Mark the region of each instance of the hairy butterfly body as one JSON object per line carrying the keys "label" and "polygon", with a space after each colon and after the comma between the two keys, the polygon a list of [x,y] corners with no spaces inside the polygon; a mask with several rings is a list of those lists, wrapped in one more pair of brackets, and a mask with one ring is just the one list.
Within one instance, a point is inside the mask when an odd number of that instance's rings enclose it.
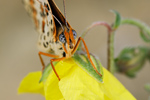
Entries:
{"label": "hairy butterfly body", "polygon": [[63,59],[71,57],[75,52],[77,49],[79,45],[80,41],[82,41],[85,47],[89,60],[93,66],[96,72],[100,75],[101,75],[97,70],[94,65],[90,57],[90,55],[86,45],[84,41],[81,37],[77,38],[77,34],[76,32],[70,25],[66,20],[66,19],[60,11],[56,5],[53,0],[24,0],[25,7],[30,16],[32,17],[36,28],[39,33],[38,46],[40,50],[39,55],[41,62],[43,66],[43,70],[45,67],[45,65],[41,56],[42,55],[43,55],[55,58],[56,59],[51,59],[50,62],[55,73],[59,80],[60,80],[59,76],[56,71],[54,67],[52,62],[57,61],[63,60]]}
{"label": "hairy butterfly body", "polygon": [[[59,19],[59,20],[66,31],[65,20],[65,19],[57,7],[52,0],[46,1],[48,0],[38,0],[40,1],[34,0],[24,0],[25,5],[26,9],[33,19],[36,28],[39,33],[38,46],[39,50],[43,52],[52,54],[57,55],[61,58],[62,57],[68,56],[64,51],[63,43],[67,48],[68,46],[66,45],[71,45],[70,47],[72,47],[73,43],[72,45],[71,42],[68,44],[67,43],[66,39],[64,37],[63,30],[59,23],[55,19],[53,16],[54,14],[56,18]],[[63,38],[64,40],[63,42],[62,40]],[[68,25],[70,26],[69,23]],[[51,6],[52,5],[54,6]],[[61,39],[61,42],[60,40]]]}

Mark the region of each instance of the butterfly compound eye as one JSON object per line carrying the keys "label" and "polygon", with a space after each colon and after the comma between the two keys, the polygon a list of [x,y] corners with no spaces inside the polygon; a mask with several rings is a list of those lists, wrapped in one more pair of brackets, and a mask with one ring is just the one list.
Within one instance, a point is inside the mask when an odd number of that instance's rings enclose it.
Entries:
{"label": "butterfly compound eye", "polygon": [[72,30],[74,38],[75,40],[77,36],[77,34],[75,30],[74,30]]}
{"label": "butterfly compound eye", "polygon": [[66,39],[64,33],[62,32],[59,36],[59,40],[63,43],[67,42],[66,41]]}

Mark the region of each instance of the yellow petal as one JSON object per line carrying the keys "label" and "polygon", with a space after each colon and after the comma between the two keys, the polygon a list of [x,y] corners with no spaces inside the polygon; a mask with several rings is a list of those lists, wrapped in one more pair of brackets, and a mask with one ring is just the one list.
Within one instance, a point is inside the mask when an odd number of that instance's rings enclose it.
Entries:
{"label": "yellow petal", "polygon": [[26,92],[35,93],[39,93],[44,94],[45,91],[45,96],[46,100],[136,100],[128,90],[126,90],[124,86],[110,73],[104,68],[103,69],[104,76],[103,79],[103,83],[101,83],[85,71],[80,67],[75,62],[73,58],[69,58],[71,59],[66,59],[62,61],[58,62],[55,68],[61,79],[59,82],[54,72],[49,73],[49,75],[47,79],[44,83],[44,90],[43,88],[43,84],[39,84],[38,82],[41,76],[41,72],[31,73],[26,77],[24,79],[21,83],[21,84],[18,90],[20,92],[18,93]]}
{"label": "yellow petal", "polygon": [[44,95],[44,87],[43,83],[39,83],[39,81],[41,77],[41,72],[39,71],[37,72],[32,72],[30,73],[22,80],[18,89],[18,92],[19,94],[24,93],[38,93]]}
{"label": "yellow petal", "polygon": [[60,90],[62,93],[65,99],[66,100],[103,100],[103,93],[100,89],[99,82],[88,74],[88,73],[84,71],[78,66],[74,63],[73,67],[72,65],[71,67],[70,65],[65,63],[65,68],[69,67],[70,66],[71,68],[68,73],[69,73],[69,74],[62,78],[60,82],[59,81],[59,86]]}
{"label": "yellow petal", "polygon": [[[48,77],[48,82],[50,82],[53,88],[53,89],[51,88],[51,93],[48,94],[52,96],[60,96],[61,93],[63,99],[63,96],[65,100],[136,100],[131,94],[128,90],[126,90],[124,86],[110,73],[105,69],[103,67],[104,75],[104,83],[101,83],[96,80],[83,70],[72,60],[74,59],[66,59],[68,60],[60,61],[55,67],[61,79],[58,83],[58,81],[56,77],[54,73],[51,73],[50,75],[52,80],[51,81]],[[58,95],[55,91],[55,93],[56,94],[52,93],[56,88],[59,92]],[[60,98],[58,99],[45,99],[48,100],[59,100]],[[53,84],[55,84],[55,88],[54,86]],[[57,82],[55,81],[57,80]],[[50,84],[49,85],[50,87]]]}
{"label": "yellow petal", "polygon": [[104,77],[103,79],[104,83],[100,83],[101,90],[102,90],[105,95],[105,98],[110,98],[107,100],[137,100],[132,95],[119,81],[108,71],[104,68],[103,69],[104,73]]}
{"label": "yellow petal", "polygon": [[53,71],[52,74],[51,72],[47,79],[45,83],[44,84],[45,96],[46,100],[58,100],[62,99],[63,100],[63,97],[59,89],[58,84],[59,81],[58,80],[54,73]]}
{"label": "yellow petal", "polygon": [[[64,98],[59,88],[58,82],[59,83],[58,79],[53,71],[52,71],[49,75],[45,83],[44,82],[45,96],[46,100],[64,100]],[[72,63],[71,65],[72,62],[71,58],[70,60],[65,62],[61,61],[60,61],[58,65],[55,66],[57,72],[61,78],[67,75],[68,75],[68,70],[70,70]],[[70,64],[69,65],[71,66],[68,66],[66,69],[66,65]]]}

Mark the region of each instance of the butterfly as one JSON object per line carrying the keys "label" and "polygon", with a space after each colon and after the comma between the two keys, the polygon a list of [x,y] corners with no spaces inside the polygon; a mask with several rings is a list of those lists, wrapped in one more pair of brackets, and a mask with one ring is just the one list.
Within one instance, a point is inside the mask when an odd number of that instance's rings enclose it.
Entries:
{"label": "butterfly", "polygon": [[[44,63],[41,55],[45,55],[46,56],[54,58],[50,60],[50,64],[52,65],[53,70],[60,81],[60,78],[53,64],[53,62],[62,60],[68,58],[70,58],[76,51],[81,41],[82,41],[86,51],[88,58],[96,72],[101,76],[102,76],[97,70],[95,67],[95,66],[90,57],[90,55],[87,47],[85,42],[82,37],[77,37],[77,33],[76,32],[71,26],[66,19],[66,15],[65,14],[63,15],[56,5],[54,1],[52,0],[24,0],[24,4],[27,11],[32,18],[35,25],[37,32],[38,30],[39,36],[38,43],[39,53],[38,53],[43,67],[42,70],[46,69],[45,68],[45,64]],[[63,3],[65,3],[65,0],[63,0]],[[65,7],[64,5],[64,9],[65,11]]]}

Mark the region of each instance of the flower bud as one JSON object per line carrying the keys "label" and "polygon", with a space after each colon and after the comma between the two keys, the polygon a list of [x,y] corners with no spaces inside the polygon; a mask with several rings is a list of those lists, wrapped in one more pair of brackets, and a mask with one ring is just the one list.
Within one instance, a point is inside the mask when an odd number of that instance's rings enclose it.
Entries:
{"label": "flower bud", "polygon": [[123,73],[130,77],[134,77],[136,75],[136,71],[137,73],[143,66],[145,62],[149,51],[150,51],[149,48],[143,47],[139,47],[135,48],[125,48],[115,60],[115,62],[117,69],[118,72]]}

